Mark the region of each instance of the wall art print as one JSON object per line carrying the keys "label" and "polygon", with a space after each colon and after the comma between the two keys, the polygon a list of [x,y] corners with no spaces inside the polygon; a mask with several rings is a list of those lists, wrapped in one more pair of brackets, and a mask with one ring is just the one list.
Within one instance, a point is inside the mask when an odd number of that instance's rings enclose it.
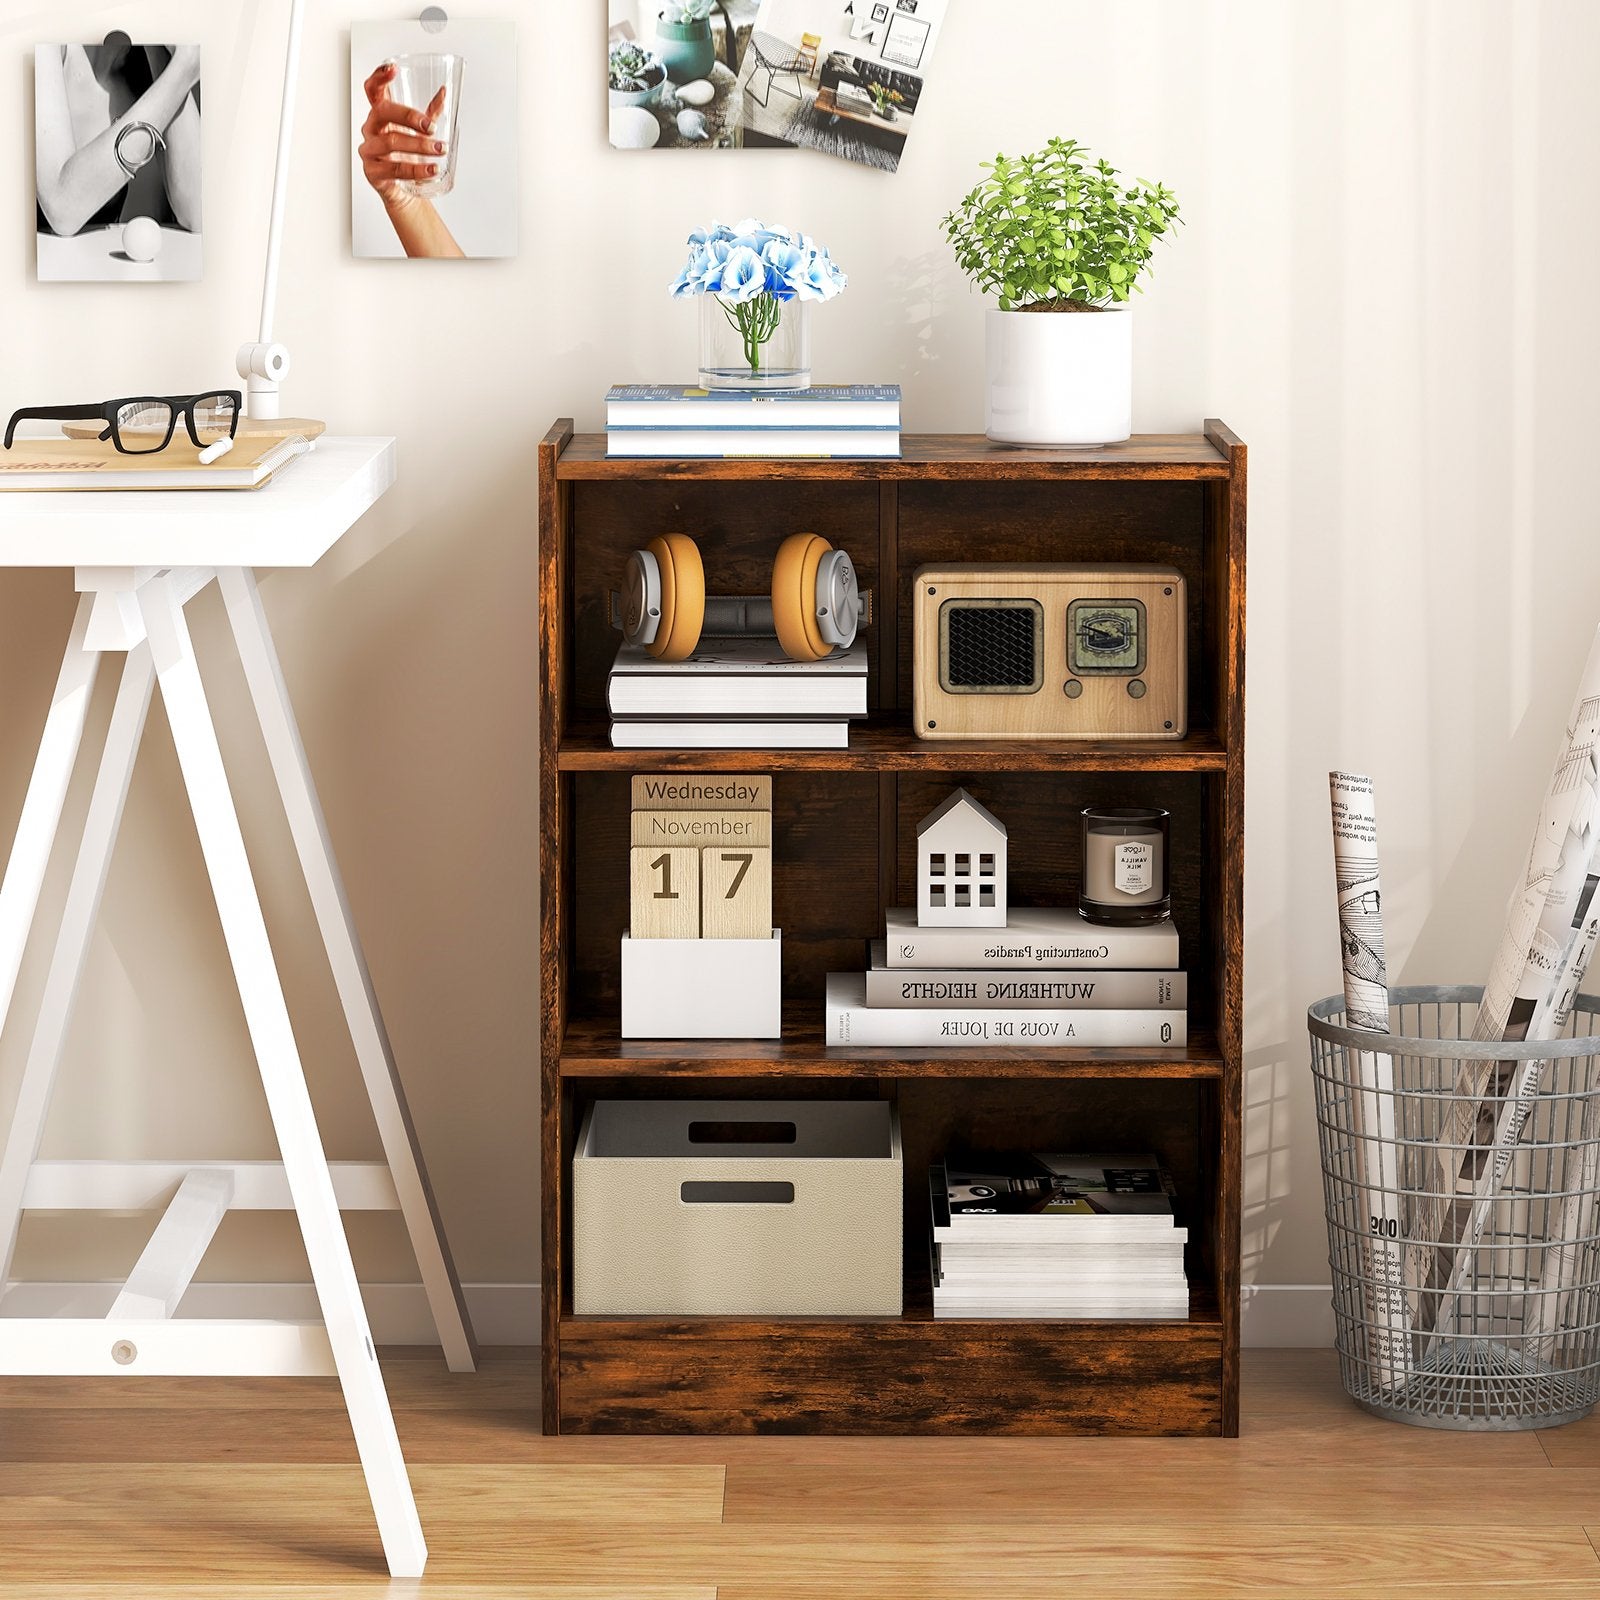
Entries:
{"label": "wall art print", "polygon": [[352,24],[350,53],[352,146],[351,225],[353,253],[361,258],[514,258],[518,249],[518,122],[515,24],[505,21],[458,18],[453,14],[441,29],[416,20]]}
{"label": "wall art print", "polygon": [[199,280],[202,271],[200,49],[192,45],[139,45],[116,33],[101,44],[40,44],[35,51],[36,258],[39,281],[147,282]]}

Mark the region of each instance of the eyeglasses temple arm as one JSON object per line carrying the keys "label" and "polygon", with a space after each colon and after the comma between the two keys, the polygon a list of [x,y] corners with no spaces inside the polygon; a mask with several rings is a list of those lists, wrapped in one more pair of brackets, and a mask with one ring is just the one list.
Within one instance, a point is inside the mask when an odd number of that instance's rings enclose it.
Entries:
{"label": "eyeglasses temple arm", "polygon": [[103,405],[82,404],[73,406],[20,408],[13,413],[7,425],[4,441],[4,448],[11,448],[16,427],[20,420],[107,420],[105,415],[107,408]]}

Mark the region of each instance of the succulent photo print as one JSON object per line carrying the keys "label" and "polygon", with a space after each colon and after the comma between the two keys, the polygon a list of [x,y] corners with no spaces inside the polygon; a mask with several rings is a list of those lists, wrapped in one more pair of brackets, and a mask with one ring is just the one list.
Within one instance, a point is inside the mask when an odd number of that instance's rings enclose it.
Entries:
{"label": "succulent photo print", "polygon": [[739,73],[758,10],[757,0],[610,0],[608,11],[607,64],[609,142],[616,149],[734,149],[744,145]]}

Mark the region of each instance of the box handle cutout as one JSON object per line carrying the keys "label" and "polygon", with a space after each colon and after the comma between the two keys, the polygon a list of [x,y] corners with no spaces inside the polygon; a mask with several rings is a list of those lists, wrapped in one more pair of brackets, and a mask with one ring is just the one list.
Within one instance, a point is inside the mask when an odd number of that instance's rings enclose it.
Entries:
{"label": "box handle cutout", "polygon": [[794,1202],[794,1184],[786,1181],[726,1180],[684,1181],[681,1186],[681,1201],[687,1204],[789,1204]]}
{"label": "box handle cutout", "polygon": [[689,1142],[697,1144],[794,1144],[797,1139],[796,1123],[777,1121],[691,1121],[688,1130]]}

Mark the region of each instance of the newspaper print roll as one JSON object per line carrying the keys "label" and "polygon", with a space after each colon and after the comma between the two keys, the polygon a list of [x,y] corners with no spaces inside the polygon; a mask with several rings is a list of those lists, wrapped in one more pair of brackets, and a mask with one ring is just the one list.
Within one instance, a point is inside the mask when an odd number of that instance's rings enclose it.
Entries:
{"label": "newspaper print roll", "polygon": [[[1594,874],[1600,869],[1595,757],[1600,733],[1600,632],[1597,628],[1580,681],[1535,832],[1478,1013],[1475,1040],[1552,1038],[1564,1025],[1593,949]],[[1455,1325],[1460,1290],[1545,1073],[1543,1061],[1462,1064],[1437,1146],[1437,1157],[1415,1228],[1407,1275],[1421,1289],[1443,1288],[1443,1297],[1425,1299],[1418,1321],[1443,1333]]]}
{"label": "newspaper print roll", "polygon": [[[1400,1389],[1407,1383],[1412,1365],[1412,1322],[1405,1271],[1405,1226],[1400,1210],[1399,1154],[1396,1139],[1393,1057],[1387,1053],[1357,1051],[1354,1060],[1357,1090],[1354,1107],[1365,1228],[1364,1317],[1368,1332],[1369,1354],[1385,1388]],[[1329,774],[1332,825],[1347,1023],[1350,1027],[1381,1034],[1390,1033],[1373,782],[1370,777],[1336,771]]]}

